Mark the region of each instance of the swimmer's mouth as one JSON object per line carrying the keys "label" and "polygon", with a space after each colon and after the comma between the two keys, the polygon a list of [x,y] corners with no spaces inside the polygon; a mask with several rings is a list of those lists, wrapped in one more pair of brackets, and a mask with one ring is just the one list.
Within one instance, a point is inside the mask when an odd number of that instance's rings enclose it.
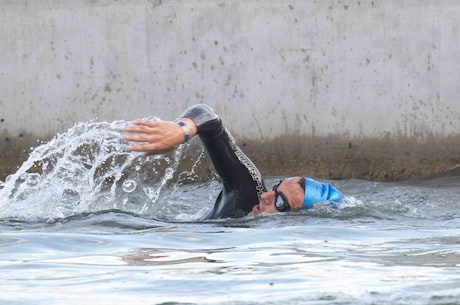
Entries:
{"label": "swimmer's mouth", "polygon": [[255,216],[259,214],[260,212],[260,205],[258,204],[256,205],[255,205],[251,211],[251,212],[248,213],[248,216]]}

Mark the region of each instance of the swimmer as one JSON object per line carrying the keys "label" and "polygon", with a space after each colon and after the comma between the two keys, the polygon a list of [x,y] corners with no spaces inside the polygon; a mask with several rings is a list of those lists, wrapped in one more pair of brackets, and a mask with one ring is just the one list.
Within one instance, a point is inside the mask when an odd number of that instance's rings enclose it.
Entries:
{"label": "swimmer", "polygon": [[174,149],[198,135],[216,171],[222,180],[223,188],[217,198],[213,208],[202,219],[211,219],[233,217],[255,216],[261,213],[277,213],[311,208],[314,204],[327,201],[339,202],[345,198],[335,187],[328,183],[323,183],[307,177],[290,177],[283,179],[270,190],[266,189],[263,178],[254,164],[242,151],[236,144],[235,140],[223,124],[221,119],[212,108],[204,104],[199,104],[189,108],[175,121],[134,120],[130,126],[126,126],[124,139],[133,143],[128,146],[129,151],[143,152],[145,156],[156,154],[161,154]]}

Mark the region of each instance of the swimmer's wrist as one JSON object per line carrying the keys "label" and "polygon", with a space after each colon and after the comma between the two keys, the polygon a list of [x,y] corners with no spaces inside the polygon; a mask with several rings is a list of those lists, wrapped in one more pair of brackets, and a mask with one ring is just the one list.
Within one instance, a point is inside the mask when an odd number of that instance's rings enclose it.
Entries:
{"label": "swimmer's wrist", "polygon": [[191,137],[190,135],[190,131],[186,123],[182,121],[179,120],[175,122],[180,126],[180,127],[184,135],[184,139],[183,143],[185,143],[189,141]]}

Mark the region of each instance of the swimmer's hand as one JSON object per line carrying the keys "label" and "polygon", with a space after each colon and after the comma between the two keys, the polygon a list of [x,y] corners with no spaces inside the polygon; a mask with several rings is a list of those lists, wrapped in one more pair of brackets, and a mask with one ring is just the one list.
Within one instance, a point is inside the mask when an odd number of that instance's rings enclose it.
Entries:
{"label": "swimmer's hand", "polygon": [[[139,144],[130,144],[127,148],[131,151],[143,152],[145,156],[156,154],[161,154],[176,148],[181,144],[184,143],[184,132],[180,126],[176,122],[166,121],[134,120],[131,125],[125,127],[126,134],[124,135],[124,139],[131,142],[136,142]],[[192,120],[185,118],[179,119],[185,123],[192,138],[196,134],[196,127]]]}

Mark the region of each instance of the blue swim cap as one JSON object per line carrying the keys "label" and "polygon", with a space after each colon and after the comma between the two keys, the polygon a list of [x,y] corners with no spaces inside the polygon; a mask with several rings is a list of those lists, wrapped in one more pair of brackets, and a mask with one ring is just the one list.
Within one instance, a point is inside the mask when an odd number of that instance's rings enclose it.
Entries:
{"label": "blue swim cap", "polygon": [[333,201],[337,202],[342,200],[344,197],[342,193],[335,188],[335,187],[328,183],[322,183],[307,177],[305,177],[305,192],[304,196],[303,209],[311,208],[316,203],[328,201]]}

